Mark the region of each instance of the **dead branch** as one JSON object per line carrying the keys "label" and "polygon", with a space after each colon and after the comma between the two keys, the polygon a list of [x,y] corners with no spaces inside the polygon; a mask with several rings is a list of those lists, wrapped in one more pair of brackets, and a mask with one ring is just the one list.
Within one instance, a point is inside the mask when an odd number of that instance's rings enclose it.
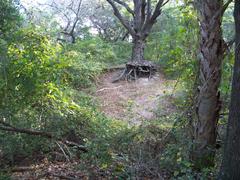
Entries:
{"label": "dead branch", "polygon": [[51,133],[47,132],[46,132],[35,130],[26,129],[14,127],[8,123],[4,122],[5,121],[0,121],[0,125],[1,124],[4,126],[0,126],[0,130],[12,132],[18,133],[22,133],[30,135],[40,136],[48,138],[51,138],[49,139],[53,138],[53,135]]}
{"label": "dead branch", "polygon": [[95,91],[97,92],[101,92],[106,90],[110,90],[117,89],[123,86],[116,86],[118,87],[110,88],[103,88],[99,90]]}
{"label": "dead branch", "polygon": [[84,152],[88,152],[87,148],[85,146],[77,144],[77,143],[65,140],[61,142],[63,142],[63,143],[70,147],[75,147],[80,150]]}
{"label": "dead branch", "polygon": [[8,123],[2,120],[0,120],[0,130],[16,133],[21,133],[36,136],[40,136],[46,138],[51,139],[62,142],[62,143],[72,147],[76,147],[78,149],[84,152],[88,152],[87,148],[74,142],[71,142],[66,140],[62,138],[57,138],[57,137],[52,134],[54,133],[40,131],[36,130],[20,128],[15,127]]}
{"label": "dead branch", "polygon": [[75,178],[70,176],[65,175],[61,175],[49,172],[45,174],[51,176],[58,178],[68,180],[79,180],[79,178]]}
{"label": "dead branch", "polygon": [[124,79],[125,79],[127,70],[126,67],[119,77],[113,80],[112,83],[115,83],[120,81]]}
{"label": "dead branch", "polygon": [[61,144],[56,141],[57,146],[59,147],[67,161],[70,162],[70,160],[68,156],[61,145],[59,145]]}
{"label": "dead branch", "polygon": [[15,167],[11,169],[11,172],[21,172],[30,171],[34,171],[40,168],[39,166],[39,168],[33,167]]}

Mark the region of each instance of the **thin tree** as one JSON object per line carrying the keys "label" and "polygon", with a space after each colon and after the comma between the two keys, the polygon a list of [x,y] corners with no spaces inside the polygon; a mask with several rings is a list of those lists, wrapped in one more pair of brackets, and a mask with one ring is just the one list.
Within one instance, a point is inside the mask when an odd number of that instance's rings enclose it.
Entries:
{"label": "thin tree", "polygon": [[[150,0],[133,0],[133,6],[134,4],[133,10],[125,1],[117,0],[107,0],[108,3],[112,6],[115,16],[119,19],[122,24],[128,31],[131,35],[133,39],[132,56],[131,60],[134,61],[143,61],[144,59],[144,50],[146,38],[147,38],[154,24],[157,20],[157,17],[161,14],[162,10],[162,7],[170,0],[168,0],[164,2],[164,0],[158,0],[156,5],[154,9],[153,10],[152,1]],[[129,23],[132,21],[130,19],[125,17],[120,13],[120,9],[118,5],[119,5],[125,8],[132,17],[133,23]]]}
{"label": "thin tree", "polygon": [[217,134],[217,125],[219,117],[219,113],[221,109],[221,105],[219,87],[221,79],[221,65],[224,58],[226,47],[222,34],[221,26],[223,14],[231,1],[228,1],[225,5],[222,0],[195,0],[195,4],[197,9],[199,13],[200,29],[200,49],[199,56],[200,64],[199,83],[197,100],[196,105],[196,112],[197,122],[195,126],[194,135],[194,147],[192,157],[196,168],[200,169],[204,167],[214,166],[215,147]]}
{"label": "thin tree", "polygon": [[221,168],[219,175],[219,179],[224,180],[238,180],[240,177],[240,0],[235,0],[234,14],[235,24],[235,33],[236,31],[235,40],[235,59],[233,77],[232,85],[231,100],[227,130],[227,136],[226,138],[224,151],[223,160]]}

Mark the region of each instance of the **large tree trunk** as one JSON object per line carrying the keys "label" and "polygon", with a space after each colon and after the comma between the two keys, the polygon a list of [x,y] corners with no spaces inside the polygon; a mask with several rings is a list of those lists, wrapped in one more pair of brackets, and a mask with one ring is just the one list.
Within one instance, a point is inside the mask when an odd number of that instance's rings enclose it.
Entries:
{"label": "large tree trunk", "polygon": [[[162,7],[169,1],[159,0],[155,1],[156,4],[154,9],[152,5],[152,0],[133,0],[133,9],[128,5],[130,5],[128,1],[118,0],[106,0],[112,7],[115,15],[133,38],[133,44],[131,61],[127,63],[124,72],[116,79],[112,82],[118,82],[119,80],[126,79],[130,80],[132,79],[136,80],[140,76],[144,75],[145,76],[152,77],[152,73],[157,69],[151,62],[144,60],[144,51],[145,41],[151,30],[153,25],[157,21],[157,17],[162,13]],[[129,19],[121,13],[117,4],[125,8],[132,17],[133,18]]]}
{"label": "large tree trunk", "polygon": [[222,36],[221,26],[222,18],[222,13],[218,13],[220,12],[223,6],[223,0],[198,0],[197,5],[199,10],[200,18],[200,30],[201,34],[200,47],[200,78],[199,76],[200,84],[199,89],[198,100],[196,106],[197,123],[195,127],[194,141],[193,158],[194,164],[197,169],[201,169],[202,167],[206,167],[213,166],[214,164],[215,147],[217,132],[216,132],[219,116],[219,112],[221,108],[220,95],[218,88],[219,88],[221,77],[221,66],[224,56],[224,42]]}
{"label": "large tree trunk", "polygon": [[229,116],[227,131],[227,135],[225,145],[223,160],[221,168],[219,175],[219,179],[224,180],[238,180],[240,177],[240,45],[240,0],[235,0],[235,7],[234,11],[235,23],[236,32],[235,41],[235,60],[233,78],[232,87],[231,100]]}
{"label": "large tree trunk", "polygon": [[[136,61],[138,65],[139,63],[140,62],[144,60],[144,49],[146,37],[148,36],[153,26],[153,24],[157,22],[157,18],[162,12],[162,7],[169,1],[160,0],[156,1],[156,4],[154,9],[152,6],[152,0],[133,0],[133,9],[129,6],[128,2],[127,2],[120,0],[106,0],[112,7],[115,15],[120,21],[122,24],[127,30],[129,34],[133,37],[133,41],[132,56],[131,61]],[[132,19],[128,19],[122,15],[118,8],[117,4],[120,5],[125,8],[128,12],[128,13],[132,15]]]}
{"label": "large tree trunk", "polygon": [[133,41],[132,54],[132,59],[130,60],[134,61],[138,61],[139,62],[144,60],[144,55],[145,41],[139,38],[135,38]]}

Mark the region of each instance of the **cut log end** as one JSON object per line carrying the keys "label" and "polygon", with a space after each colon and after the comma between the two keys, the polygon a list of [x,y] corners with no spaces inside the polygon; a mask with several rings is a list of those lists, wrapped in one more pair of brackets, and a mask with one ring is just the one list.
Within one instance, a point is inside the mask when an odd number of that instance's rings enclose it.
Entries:
{"label": "cut log end", "polygon": [[144,60],[142,61],[131,61],[126,64],[126,66],[124,70],[118,78],[112,81],[112,83],[114,83],[118,82],[122,80],[128,80],[126,81],[136,80],[140,77],[146,77],[151,78],[157,70],[157,69],[155,64],[149,61]]}

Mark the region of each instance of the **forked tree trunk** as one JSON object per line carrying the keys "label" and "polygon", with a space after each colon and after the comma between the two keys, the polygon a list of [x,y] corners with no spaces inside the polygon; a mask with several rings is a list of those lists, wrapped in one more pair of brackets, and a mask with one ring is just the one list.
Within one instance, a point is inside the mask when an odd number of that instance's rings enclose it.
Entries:
{"label": "forked tree trunk", "polygon": [[[116,0],[106,0],[112,7],[115,15],[133,38],[133,42],[132,55],[131,61],[135,61],[138,63],[144,60],[144,49],[146,37],[149,35],[153,26],[157,21],[157,17],[162,13],[162,7],[167,4],[168,0],[164,1],[165,0],[159,0],[155,1],[156,3],[154,8],[152,5],[152,0],[133,0],[133,8],[130,7],[129,4],[132,1]],[[132,17],[132,18],[125,17],[119,10],[120,10],[118,6],[117,5],[124,7]]]}
{"label": "forked tree trunk", "polygon": [[[116,79],[112,82],[116,82],[120,80],[125,79],[131,80],[132,79],[136,80],[139,76],[146,75],[150,78],[152,74],[156,68],[151,62],[144,60],[144,49],[146,37],[149,35],[153,26],[157,21],[157,17],[162,13],[162,7],[169,2],[166,0],[159,0],[155,1],[156,3],[155,7],[152,6],[152,0],[133,0],[133,8],[129,7],[131,1],[119,0],[106,0],[112,7],[115,15],[133,38],[133,42],[132,53],[131,61],[127,63],[124,72]],[[130,18],[124,16],[120,11],[119,6],[124,7],[132,17]]]}
{"label": "forked tree trunk", "polygon": [[134,61],[139,61],[139,62],[144,60],[144,55],[145,41],[139,38],[137,39],[136,37],[133,41],[132,53],[132,57],[131,60]]}
{"label": "forked tree trunk", "polygon": [[219,180],[236,180],[240,178],[240,45],[240,0],[235,0],[235,6],[234,10],[235,24],[236,33],[235,40],[235,60],[233,78],[232,86],[231,101],[230,107],[228,124],[227,131],[227,135],[225,143],[225,147],[224,151],[223,160],[221,168],[219,175]]}
{"label": "forked tree trunk", "polygon": [[215,147],[217,132],[217,125],[219,117],[219,112],[221,108],[220,93],[218,89],[220,84],[221,76],[221,66],[224,56],[224,43],[222,35],[221,25],[222,19],[222,15],[221,11],[223,7],[223,0],[197,0],[197,4],[200,16],[200,31],[201,35],[200,44],[200,84],[199,89],[198,100],[196,106],[196,110],[197,122],[195,127],[194,142],[194,147],[192,157],[194,162],[195,168],[200,169],[204,167],[214,166]]}

